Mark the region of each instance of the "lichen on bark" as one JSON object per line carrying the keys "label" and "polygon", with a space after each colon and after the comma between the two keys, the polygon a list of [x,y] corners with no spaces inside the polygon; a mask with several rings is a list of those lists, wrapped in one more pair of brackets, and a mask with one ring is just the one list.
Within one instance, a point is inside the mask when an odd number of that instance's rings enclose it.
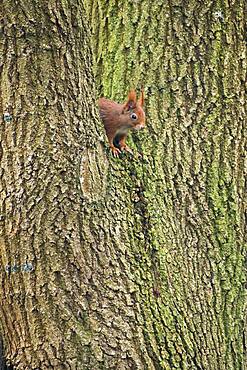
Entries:
{"label": "lichen on bark", "polygon": [[[155,1],[108,1],[102,0],[47,2],[22,1],[17,4],[3,0],[0,14],[4,14],[3,32],[0,38],[1,115],[9,112],[0,128],[1,144],[1,265],[0,319],[7,359],[18,369],[52,368],[71,369],[243,369],[245,362],[244,331],[246,222],[245,217],[246,135],[245,114],[246,48],[244,37],[246,5],[243,0],[237,2]],[[145,87],[147,122],[147,130],[127,138],[135,154],[113,159],[102,144],[103,126],[98,119],[92,70],[91,42],[93,42],[94,64],[98,93],[123,102],[130,87]],[[34,268],[27,271],[30,262]]]}
{"label": "lichen on bark", "polygon": [[246,7],[244,2],[190,2],[108,1],[88,1],[94,45],[97,84],[99,93],[117,100],[123,100],[129,87],[145,86],[146,99],[147,127],[145,132],[129,138],[130,145],[140,154],[139,160],[125,159],[113,164],[119,172],[124,167],[124,177],[119,185],[131,219],[127,228],[130,240],[133,270],[136,282],[140,285],[138,300],[146,329],[144,337],[152,365],[157,368],[188,368],[243,369],[245,361],[243,336],[245,304],[244,283],[246,279],[246,270],[244,265],[246,246],[244,208],[246,210],[244,178],[246,174],[244,155],[246,148],[246,93],[244,88],[246,77],[246,45],[244,41],[245,13]]}

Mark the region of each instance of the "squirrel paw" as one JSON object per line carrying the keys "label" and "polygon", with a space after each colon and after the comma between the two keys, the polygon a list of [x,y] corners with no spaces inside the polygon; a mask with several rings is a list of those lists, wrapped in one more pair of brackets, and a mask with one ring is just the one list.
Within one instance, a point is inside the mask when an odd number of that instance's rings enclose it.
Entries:
{"label": "squirrel paw", "polygon": [[119,157],[119,155],[121,152],[118,148],[114,147],[111,147],[111,150],[114,157]]}
{"label": "squirrel paw", "polygon": [[133,151],[126,145],[122,147],[121,146],[121,151],[123,151],[127,152],[131,154],[133,154]]}

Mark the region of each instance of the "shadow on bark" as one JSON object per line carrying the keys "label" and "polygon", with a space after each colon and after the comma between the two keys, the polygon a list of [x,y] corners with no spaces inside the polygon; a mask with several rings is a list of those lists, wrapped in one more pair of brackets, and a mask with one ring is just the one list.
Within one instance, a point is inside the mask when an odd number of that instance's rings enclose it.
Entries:
{"label": "shadow on bark", "polygon": [[4,352],[2,339],[0,337],[0,370],[14,370],[13,366],[7,366],[4,358]]}

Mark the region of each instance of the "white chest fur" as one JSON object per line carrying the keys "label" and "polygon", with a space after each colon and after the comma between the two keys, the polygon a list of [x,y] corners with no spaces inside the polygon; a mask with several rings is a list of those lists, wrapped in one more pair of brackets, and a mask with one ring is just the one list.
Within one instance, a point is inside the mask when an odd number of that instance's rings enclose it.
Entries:
{"label": "white chest fur", "polygon": [[129,129],[129,127],[123,127],[118,130],[117,131],[116,135],[124,135],[128,133]]}

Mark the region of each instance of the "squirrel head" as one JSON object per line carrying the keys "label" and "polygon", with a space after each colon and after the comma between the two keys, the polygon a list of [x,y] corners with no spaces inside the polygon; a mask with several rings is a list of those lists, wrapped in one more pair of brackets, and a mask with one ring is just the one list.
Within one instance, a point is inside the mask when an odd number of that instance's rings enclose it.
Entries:
{"label": "squirrel head", "polygon": [[134,90],[130,90],[127,102],[124,104],[122,113],[123,113],[127,122],[132,130],[139,130],[145,127],[145,113],[143,109],[144,101],[144,92],[142,88],[141,94],[139,99],[137,101],[136,93]]}

